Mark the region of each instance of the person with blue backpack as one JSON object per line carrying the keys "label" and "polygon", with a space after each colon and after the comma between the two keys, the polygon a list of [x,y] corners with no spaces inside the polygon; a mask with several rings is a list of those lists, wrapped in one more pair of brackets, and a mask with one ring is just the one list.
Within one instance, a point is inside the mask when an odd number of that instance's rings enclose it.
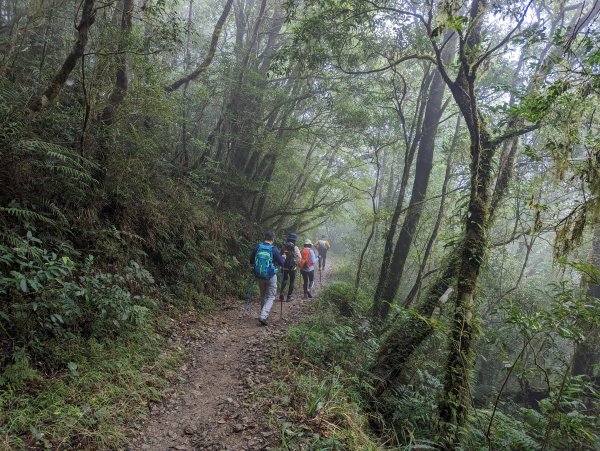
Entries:
{"label": "person with blue backpack", "polygon": [[261,293],[261,311],[259,321],[261,325],[267,325],[269,314],[277,293],[277,274],[278,270],[277,266],[284,267],[284,260],[278,248],[274,246],[274,231],[265,232],[263,242],[258,244],[251,254],[250,262],[253,267],[254,275],[258,281],[259,288]]}

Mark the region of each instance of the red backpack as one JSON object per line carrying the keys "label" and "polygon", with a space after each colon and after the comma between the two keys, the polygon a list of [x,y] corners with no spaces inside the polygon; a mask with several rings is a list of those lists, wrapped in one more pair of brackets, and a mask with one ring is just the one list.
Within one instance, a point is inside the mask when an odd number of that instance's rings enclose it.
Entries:
{"label": "red backpack", "polygon": [[300,265],[299,265],[301,270],[307,270],[311,265],[312,267],[311,249],[307,247],[304,247],[301,251],[301,258]]}

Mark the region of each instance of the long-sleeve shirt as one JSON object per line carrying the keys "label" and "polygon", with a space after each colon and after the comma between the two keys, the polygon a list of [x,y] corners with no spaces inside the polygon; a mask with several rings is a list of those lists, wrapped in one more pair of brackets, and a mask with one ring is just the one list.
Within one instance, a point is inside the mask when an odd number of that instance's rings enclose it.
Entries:
{"label": "long-sleeve shirt", "polygon": [[[273,264],[283,267],[284,263],[284,260],[279,250],[276,246],[272,245]],[[251,255],[250,260],[250,264],[254,267],[256,254],[258,249],[258,244],[254,249]],[[263,243],[266,244],[270,244],[268,243]]]}

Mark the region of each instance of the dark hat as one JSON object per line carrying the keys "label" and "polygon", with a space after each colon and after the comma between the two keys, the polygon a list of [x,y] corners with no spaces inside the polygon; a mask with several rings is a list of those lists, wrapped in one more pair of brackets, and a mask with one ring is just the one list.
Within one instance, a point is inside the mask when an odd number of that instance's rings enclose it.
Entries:
{"label": "dark hat", "polygon": [[288,238],[289,241],[294,241],[294,243],[297,239],[297,234],[295,233],[289,233]]}

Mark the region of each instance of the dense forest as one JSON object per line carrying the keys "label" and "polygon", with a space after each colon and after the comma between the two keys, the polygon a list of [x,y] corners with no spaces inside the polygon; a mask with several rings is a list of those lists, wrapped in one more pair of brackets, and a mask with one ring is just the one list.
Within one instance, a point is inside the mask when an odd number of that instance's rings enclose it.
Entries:
{"label": "dense forest", "polygon": [[163,400],[192,352],[178,340],[190,318],[202,319],[220,311],[228,298],[241,310],[252,277],[248,258],[265,231],[273,230],[278,246],[293,232],[303,241],[327,236],[332,250],[325,284],[274,349],[266,387],[278,449],[458,449],[567,450],[600,449],[600,73],[600,0],[466,0],[0,0],[0,449],[125,449],[132,435],[131,425],[147,414],[149,403]]}

